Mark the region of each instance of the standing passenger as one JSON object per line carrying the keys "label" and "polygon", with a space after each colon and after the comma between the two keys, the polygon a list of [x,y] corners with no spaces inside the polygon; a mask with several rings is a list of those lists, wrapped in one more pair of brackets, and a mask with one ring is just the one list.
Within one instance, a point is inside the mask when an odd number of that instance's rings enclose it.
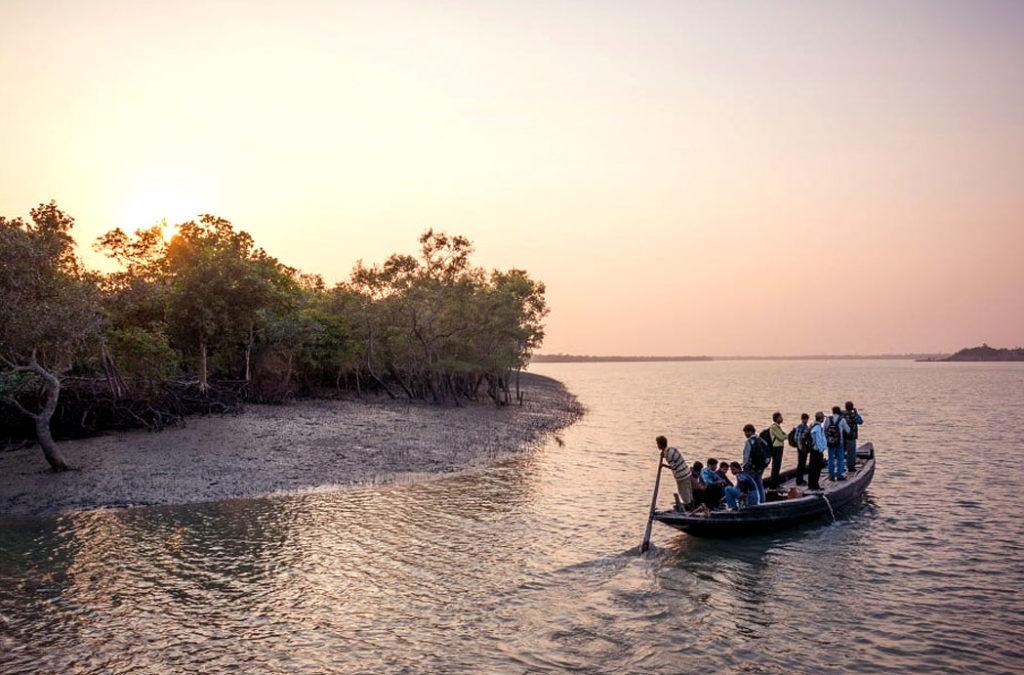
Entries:
{"label": "standing passenger", "polygon": [[783,415],[779,412],[775,412],[772,417],[773,423],[769,429],[772,442],[772,458],[770,479],[769,484],[773,489],[778,488],[780,480],[780,473],[787,433],[782,429]]}
{"label": "standing passenger", "polygon": [[856,471],[856,456],[858,432],[859,426],[864,422],[852,401],[845,402],[845,412],[844,416],[850,430],[845,441],[845,450],[847,470],[852,473]]}
{"label": "standing passenger", "polygon": [[804,474],[806,473],[808,453],[802,441],[804,434],[809,433],[809,415],[806,413],[801,413],[801,422],[793,431],[793,437],[796,444],[798,457],[796,473],[796,485],[800,486],[805,485]]}
{"label": "standing passenger", "polygon": [[809,490],[821,490],[819,481],[822,468],[824,463],[823,459],[823,455],[827,447],[827,443],[823,429],[822,424],[825,418],[824,413],[820,411],[815,414],[815,422],[807,432],[810,436],[811,444],[809,451],[808,486]]}
{"label": "standing passenger", "polygon": [[690,478],[690,471],[685,460],[679,450],[675,447],[667,448],[667,440],[665,436],[657,436],[656,441],[662,457],[665,461],[664,466],[672,471],[677,484],[678,494],[680,501],[685,509],[690,510],[693,506],[693,493]]}
{"label": "standing passenger", "polygon": [[832,415],[825,421],[824,430],[828,448],[828,468],[830,478],[834,481],[840,481],[845,480],[846,461],[845,456],[845,437],[849,432],[849,427],[838,406],[833,406]]}
{"label": "standing passenger", "polygon": [[763,483],[763,472],[767,465],[767,459],[770,455],[770,450],[765,443],[756,433],[756,428],[752,424],[748,424],[743,427],[743,432],[747,439],[743,449],[743,468],[751,477],[756,485],[759,503],[763,503],[766,499],[765,491]]}

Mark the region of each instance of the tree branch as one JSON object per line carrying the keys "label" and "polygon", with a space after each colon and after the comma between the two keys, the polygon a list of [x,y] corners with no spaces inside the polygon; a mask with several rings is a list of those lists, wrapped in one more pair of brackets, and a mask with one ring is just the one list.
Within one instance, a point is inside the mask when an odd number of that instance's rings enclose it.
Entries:
{"label": "tree branch", "polygon": [[38,418],[37,414],[30,411],[23,407],[17,400],[13,398],[8,396],[4,396],[3,400],[11,405],[17,409],[22,413],[30,417],[34,420]]}

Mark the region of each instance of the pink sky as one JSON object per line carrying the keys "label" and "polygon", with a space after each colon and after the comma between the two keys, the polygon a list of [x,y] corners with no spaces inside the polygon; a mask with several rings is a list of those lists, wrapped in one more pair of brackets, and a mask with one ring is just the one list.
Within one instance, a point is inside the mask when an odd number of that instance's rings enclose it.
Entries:
{"label": "pink sky", "polygon": [[0,73],[5,103],[0,111],[0,213],[11,218],[52,197],[78,219],[76,234],[89,264],[102,264],[90,244],[102,231],[211,212],[228,217],[284,262],[340,281],[357,259],[380,260],[393,251],[414,249],[416,234],[431,226],[471,237],[485,266],[523,266],[547,283],[552,311],[544,351],[601,354],[763,354],[943,351],[980,343],[1016,345],[1024,342],[1024,4],[1011,2],[791,3],[673,2],[280,2],[126,3],[5,0],[0,6]]}

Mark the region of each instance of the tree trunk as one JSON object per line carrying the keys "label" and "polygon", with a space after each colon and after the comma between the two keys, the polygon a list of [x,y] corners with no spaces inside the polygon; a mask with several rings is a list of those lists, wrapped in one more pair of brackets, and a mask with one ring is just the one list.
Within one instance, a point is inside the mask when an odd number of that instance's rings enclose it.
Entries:
{"label": "tree trunk", "polygon": [[105,341],[101,346],[101,362],[111,394],[115,399],[120,399],[124,397],[126,393],[126,386],[113,361]]}
{"label": "tree trunk", "polygon": [[251,354],[254,341],[254,327],[252,323],[250,324],[249,336],[245,351],[245,381],[247,382],[251,381]]}
{"label": "tree trunk", "polygon": [[36,415],[35,422],[37,437],[45,458],[55,473],[68,470],[68,466],[58,450],[50,430],[50,419],[53,413]]}
{"label": "tree trunk", "polygon": [[68,470],[68,466],[58,451],[50,430],[50,422],[57,406],[61,387],[59,378],[38,363],[34,350],[28,366],[18,366],[17,370],[25,372],[31,372],[42,380],[47,398],[42,409],[38,414],[25,409],[16,399],[10,399],[13,405],[23,413],[32,418],[35,424],[37,436],[45,458],[55,472],[60,472]]}
{"label": "tree trunk", "polygon": [[199,377],[199,390],[205,394],[209,388],[208,382],[207,367],[207,343],[205,339],[201,339],[199,344],[200,352]]}
{"label": "tree trunk", "polygon": [[293,374],[294,366],[294,354],[289,353],[286,360],[287,368],[286,374],[284,380],[284,395],[287,396],[290,390],[290,381]]}
{"label": "tree trunk", "polygon": [[409,399],[412,400],[416,397],[412,392],[401,377],[397,370],[393,365],[389,365],[388,370],[392,377],[396,379],[399,385],[403,390]]}
{"label": "tree trunk", "polygon": [[370,366],[368,361],[367,366],[368,373],[373,380],[386,392],[391,399],[396,399],[397,397],[395,394],[380,377],[376,375],[376,374]]}

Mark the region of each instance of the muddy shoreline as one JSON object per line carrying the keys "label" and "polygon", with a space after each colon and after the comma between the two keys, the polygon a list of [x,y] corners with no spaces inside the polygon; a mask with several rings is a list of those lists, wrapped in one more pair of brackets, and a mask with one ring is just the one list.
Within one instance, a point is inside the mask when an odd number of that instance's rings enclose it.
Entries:
{"label": "muddy shoreline", "polygon": [[524,375],[525,404],[499,408],[487,402],[457,408],[383,399],[361,400],[302,400],[279,406],[250,405],[239,415],[190,417],[184,426],[156,432],[131,431],[60,443],[64,456],[76,470],[60,474],[49,473],[38,446],[0,453],[0,516],[38,516],[95,508],[195,503],[397,481],[423,474],[438,474],[486,465],[510,453],[525,451],[577,419],[582,410],[577,400],[559,381],[533,374]]}

